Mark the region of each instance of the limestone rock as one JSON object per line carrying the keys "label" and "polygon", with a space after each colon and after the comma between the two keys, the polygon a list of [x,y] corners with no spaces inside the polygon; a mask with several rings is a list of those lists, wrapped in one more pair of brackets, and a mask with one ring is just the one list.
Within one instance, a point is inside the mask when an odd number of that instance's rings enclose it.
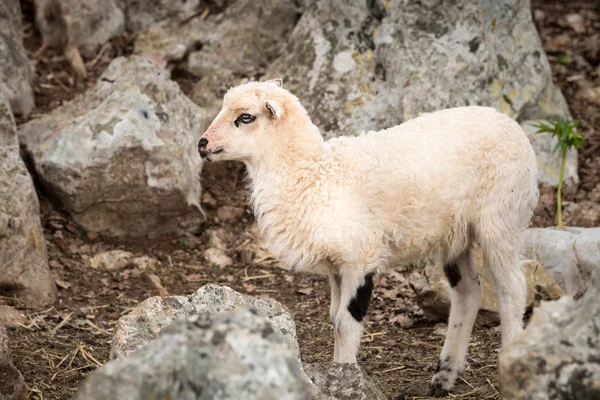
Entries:
{"label": "limestone rock", "polygon": [[540,307],[535,309],[526,329],[509,348],[500,354],[499,362],[500,368],[500,380],[503,398],[530,400],[555,399],[600,399],[600,304],[598,300],[600,293],[600,271],[596,270],[586,294],[577,302],[568,296],[554,302],[544,302]]}
{"label": "limestone rock", "polygon": [[36,21],[43,38],[48,44],[64,50],[70,47],[76,48],[84,57],[93,58],[99,49],[110,39],[121,34],[125,28],[125,15],[120,6],[120,0],[35,0],[36,14]]}
{"label": "limestone rock", "polygon": [[29,307],[41,307],[53,303],[56,295],[56,289],[48,267],[48,259],[45,241],[41,226],[39,204],[33,182],[20,156],[15,123],[7,102],[0,90],[0,294],[15,295],[23,300]]}
{"label": "limestone rock", "polygon": [[116,58],[99,79],[97,85],[68,103],[41,118],[24,124],[19,131],[19,137],[33,163],[36,172],[47,193],[69,213],[73,220],[88,230],[111,236],[124,237],[163,236],[193,232],[198,229],[203,220],[199,202],[201,197],[200,172],[203,163],[197,153],[196,144],[203,120],[202,111],[181,93],[179,86],[168,78],[168,72],[146,59],[136,56],[129,58]]}
{"label": "limestone rock", "polygon": [[594,271],[600,267],[600,228],[582,228],[566,227],[564,228],[541,228],[527,229],[521,236],[520,252],[527,258],[536,259],[543,264],[548,272],[567,294],[576,294],[584,291]]}
{"label": "limestone rock", "polygon": [[[519,121],[543,119],[553,115],[569,116],[568,107],[560,91],[553,85],[551,71],[531,16],[530,2],[518,0],[486,1],[471,0],[443,3],[439,0],[416,2],[406,0],[354,2],[350,5],[345,0],[315,0],[308,4],[280,56],[268,69],[265,78],[283,77],[285,87],[297,95],[325,136],[356,135],[363,131],[387,128],[424,113],[450,107],[470,105],[491,106]],[[559,155],[554,155],[551,160],[542,155],[541,160],[553,166]],[[536,139],[544,144],[544,137]]]}
{"label": "limestone rock", "polygon": [[[412,278],[410,283],[416,295],[416,301],[423,311],[426,317],[432,320],[446,320],[449,314],[450,306],[449,286],[441,267],[427,262],[423,274],[419,274]],[[563,291],[547,272],[542,265],[534,260],[526,260],[522,266],[526,276],[527,288],[527,307],[531,307],[541,299],[557,299],[564,295]],[[477,270],[484,288],[484,296],[477,320],[478,324],[485,325],[499,321],[497,299],[495,289],[491,280],[485,273],[484,269],[482,253],[477,251],[475,261]]]}
{"label": "limestone rock", "polygon": [[220,268],[225,268],[229,266],[233,265],[233,261],[225,252],[225,251],[219,248],[214,247],[204,251],[203,256],[209,263]]}
{"label": "limestone rock", "polygon": [[8,344],[8,336],[5,327],[0,323],[0,399],[7,400],[23,400],[27,399],[27,388],[23,377],[19,370],[13,365],[12,358]]}
{"label": "limestone rock", "polygon": [[295,323],[289,311],[274,299],[264,300],[241,294],[229,288],[210,284],[202,287],[192,295],[188,296],[152,297],[139,304],[130,314],[121,318],[116,327],[111,347],[111,358],[118,358],[131,353],[147,343],[156,339],[163,328],[175,320],[188,317],[197,314],[206,314],[231,310],[239,306],[251,306],[257,309],[259,314],[269,320],[275,330],[281,334],[295,355],[299,358],[299,350],[296,337]]}
{"label": "limestone rock", "polygon": [[122,0],[124,8],[127,12],[127,29],[131,31],[135,32],[148,27],[155,22],[163,20],[168,17],[179,14],[184,15],[188,15],[196,10],[202,1],[198,0],[147,0],[143,1],[135,0]]}
{"label": "limestone rock", "polygon": [[183,13],[153,25],[146,31],[141,32],[135,44],[135,53],[146,55],[164,63],[174,60],[181,60],[186,56],[185,69],[202,79],[194,86],[192,98],[194,102],[208,110],[208,124],[216,115],[221,106],[223,95],[229,87],[239,84],[242,78],[258,76],[280,52],[283,43],[294,27],[297,17],[297,9],[293,0],[274,1],[264,0],[239,0],[234,2],[223,12],[204,19],[198,16],[188,21]]}
{"label": "limestone rock", "polygon": [[93,269],[112,270],[118,270],[123,268],[130,263],[133,256],[133,254],[129,252],[120,250],[114,250],[110,251],[104,252],[97,254],[90,259],[90,264]]}
{"label": "limestone rock", "polygon": [[268,320],[260,316],[260,312],[245,307],[225,313],[202,313],[175,322],[163,331],[159,338],[126,357],[110,361],[91,375],[84,383],[74,398],[83,400],[123,398],[133,400],[137,399],[166,398],[177,400],[206,399],[246,399],[251,400],[312,399],[310,388],[303,379],[301,367],[295,350],[277,332]]}
{"label": "limestone rock", "polygon": [[317,387],[319,391],[315,397],[316,399],[355,400],[387,400],[386,396],[378,389],[372,379],[356,364],[340,364],[339,363],[316,363],[304,365],[304,370],[309,378]]}
{"label": "limestone rock", "polygon": [[34,100],[31,82],[33,78],[34,72],[23,46],[22,31],[22,16],[19,0],[3,0],[0,4],[0,89],[8,99],[11,108],[13,113],[26,115],[30,113],[34,106]]}

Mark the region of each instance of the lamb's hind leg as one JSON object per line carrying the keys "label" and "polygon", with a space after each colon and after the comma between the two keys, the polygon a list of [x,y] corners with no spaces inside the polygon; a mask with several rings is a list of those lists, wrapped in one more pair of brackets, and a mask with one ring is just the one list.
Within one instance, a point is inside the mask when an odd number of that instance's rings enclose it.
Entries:
{"label": "lamb's hind leg", "polygon": [[373,289],[373,274],[364,275],[353,271],[347,271],[341,274],[341,295],[338,310],[334,319],[335,341],[334,362],[341,363],[356,363],[357,355],[363,330],[362,321],[366,313]]}
{"label": "lamb's hind leg", "polygon": [[437,369],[430,384],[430,395],[437,397],[445,396],[453,388],[459,372],[462,370],[467,351],[474,322],[483,297],[483,289],[473,263],[472,249],[468,249],[465,253],[455,260],[447,262],[444,266],[444,271],[448,279],[451,290],[451,305],[446,339],[438,361]]}
{"label": "lamb's hind leg", "polygon": [[[335,327],[335,322],[337,314],[339,309],[341,297],[341,275],[334,272],[329,272],[330,296],[330,318]],[[338,346],[339,346],[337,334],[337,330],[334,329],[335,346],[334,349],[334,360],[338,358]]]}

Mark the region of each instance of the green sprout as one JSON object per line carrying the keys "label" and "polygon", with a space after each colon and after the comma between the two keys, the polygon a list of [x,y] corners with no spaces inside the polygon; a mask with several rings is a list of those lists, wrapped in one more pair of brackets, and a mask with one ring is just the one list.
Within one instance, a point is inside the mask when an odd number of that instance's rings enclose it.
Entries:
{"label": "green sprout", "polygon": [[572,61],[568,56],[564,55],[560,55],[556,57],[555,63],[563,65],[567,65],[571,64]]}
{"label": "green sprout", "polygon": [[536,133],[548,132],[558,139],[558,141],[553,151],[554,154],[558,149],[561,149],[561,163],[560,172],[557,190],[557,220],[558,226],[562,226],[562,189],[566,160],[567,151],[571,148],[578,148],[582,147],[584,140],[583,136],[577,133],[576,129],[579,123],[577,120],[572,120],[560,117],[552,120],[546,124],[541,122],[533,127],[538,129]]}

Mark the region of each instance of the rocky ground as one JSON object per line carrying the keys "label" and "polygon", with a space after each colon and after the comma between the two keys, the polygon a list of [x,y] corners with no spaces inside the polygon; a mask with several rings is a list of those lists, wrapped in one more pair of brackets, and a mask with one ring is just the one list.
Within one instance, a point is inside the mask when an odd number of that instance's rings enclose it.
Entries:
{"label": "rocky ground", "polygon": [[[59,290],[56,305],[44,311],[23,310],[26,317],[18,327],[10,330],[11,344],[16,367],[23,373],[32,399],[65,399],[72,395],[86,376],[108,360],[111,337],[117,320],[143,299],[158,294],[190,294],[206,283],[227,285],[243,293],[276,299],[290,309],[296,322],[303,361],[311,362],[332,359],[333,335],[328,315],[328,284],[320,277],[293,275],[278,268],[275,261],[266,257],[254,230],[244,191],[243,170],[238,164],[207,165],[203,172],[203,206],[208,216],[206,231],[197,236],[174,237],[167,241],[117,242],[78,228],[40,194],[43,226],[52,270]],[[534,18],[551,62],[554,79],[565,95],[573,117],[581,121],[581,132],[587,141],[579,153],[580,185],[566,190],[565,225],[598,226],[600,221],[600,94],[600,13],[594,1],[564,2],[533,1]],[[426,398],[427,384],[432,375],[443,340],[443,325],[428,321],[417,306],[408,283],[412,270],[390,271],[378,282],[365,330],[359,362],[390,399],[403,391],[409,399]],[[35,90],[37,106],[34,116],[44,114],[93,85],[99,75],[114,57],[132,53],[132,37],[125,35],[110,41],[88,64],[88,78],[79,81],[69,74],[65,58],[50,51],[34,57],[41,40],[33,27],[31,4],[24,2],[24,35],[29,57],[36,62]],[[498,399],[497,354],[499,335],[497,328],[475,328],[466,369],[454,392],[457,397],[468,399]],[[117,270],[91,269],[91,258],[100,252],[119,249],[159,260],[152,272],[130,263]],[[554,221],[555,201],[553,189],[544,189],[533,222],[533,226],[552,226]],[[174,77],[188,94],[192,87],[190,75],[175,70]],[[220,248],[230,259],[212,259],[207,248]],[[18,307],[19,303],[11,298],[1,298],[0,302]]]}

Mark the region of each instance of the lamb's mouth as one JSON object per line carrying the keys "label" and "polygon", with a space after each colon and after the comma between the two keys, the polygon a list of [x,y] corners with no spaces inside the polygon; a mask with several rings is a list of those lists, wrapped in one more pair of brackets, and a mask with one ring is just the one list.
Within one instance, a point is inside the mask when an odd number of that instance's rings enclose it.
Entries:
{"label": "lamb's mouth", "polygon": [[218,148],[220,149],[217,149],[208,153],[204,159],[209,162],[213,162],[214,161],[211,157],[211,156],[219,154],[224,152],[224,149],[222,148]]}

